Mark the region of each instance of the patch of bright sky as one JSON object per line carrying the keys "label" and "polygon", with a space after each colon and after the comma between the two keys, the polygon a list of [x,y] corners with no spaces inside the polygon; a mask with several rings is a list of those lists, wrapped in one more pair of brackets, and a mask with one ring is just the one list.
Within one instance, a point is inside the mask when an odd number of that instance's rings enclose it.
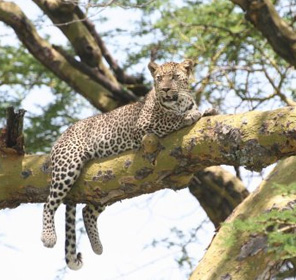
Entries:
{"label": "patch of bright sky", "polygon": [[[154,238],[158,239],[170,237],[170,228],[177,227],[185,230],[193,227],[193,221],[196,226],[205,218],[205,214],[200,211],[198,205],[193,197],[189,195],[187,190],[177,192],[165,191],[153,196],[143,196],[137,199],[127,200],[107,208],[105,213],[99,218],[99,229],[104,248],[103,255],[97,256],[91,250],[87,237],[84,234],[78,247],[83,254],[85,264],[81,270],[74,272],[67,269],[64,279],[76,280],[87,277],[87,279],[167,279],[184,279],[184,275],[177,267],[174,258],[178,250],[174,249],[168,250],[161,247],[143,249],[150,244]],[[3,211],[0,216],[0,223],[5,235],[1,237],[0,259],[2,260],[2,275],[9,275],[10,280],[27,279],[54,279],[58,269],[63,267],[64,263],[63,257],[64,253],[64,206],[59,207],[56,217],[56,224],[58,239],[57,245],[52,249],[44,248],[40,241],[42,206],[25,205],[10,211]],[[212,235],[208,234],[209,229],[214,230],[210,224],[208,229],[198,231],[199,239],[202,244],[193,245],[191,251],[197,258],[201,258],[205,247]],[[10,245],[16,248],[15,250],[2,245]],[[147,204],[147,199],[151,200]]]}

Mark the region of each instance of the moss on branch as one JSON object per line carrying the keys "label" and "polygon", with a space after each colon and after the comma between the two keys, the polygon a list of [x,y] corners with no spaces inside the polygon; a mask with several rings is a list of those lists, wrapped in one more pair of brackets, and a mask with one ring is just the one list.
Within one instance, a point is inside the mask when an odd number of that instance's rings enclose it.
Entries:
{"label": "moss on branch", "polygon": [[[288,186],[285,191],[284,186],[295,185],[296,171],[295,167],[296,163],[296,157],[290,157],[281,161],[265,180],[264,180],[256,191],[248,196],[234,211],[228,218],[216,235],[205,255],[192,275],[190,280],[205,280],[228,279],[236,280],[245,279],[272,279],[279,271],[285,260],[284,255],[282,252],[286,250],[287,243],[277,241],[274,249],[268,239],[268,234],[272,234],[274,240],[276,234],[281,235],[280,240],[284,240],[284,235],[295,235],[295,231],[285,231],[286,227],[280,227],[280,212],[284,213],[283,218],[287,220],[287,215],[284,211],[292,211],[295,204],[296,196],[295,192],[289,191]],[[244,230],[237,230],[238,226],[234,226],[240,221],[240,224],[249,222],[250,220],[253,230],[247,231],[244,225]],[[270,212],[271,220],[275,225],[270,227],[270,222],[259,219],[260,215],[265,215]],[[262,232],[254,229],[266,226],[266,229]],[[275,216],[273,217],[271,211],[275,211]],[[291,216],[295,217],[293,211]]]}
{"label": "moss on branch", "polygon": [[[79,203],[91,203],[110,204],[117,201],[166,188],[177,189],[186,187],[191,179],[194,172],[209,166],[225,164],[245,166],[252,170],[258,170],[275,162],[281,158],[296,154],[296,109],[292,107],[287,107],[276,110],[264,112],[252,112],[236,115],[222,115],[202,118],[198,123],[193,126],[185,128],[172,134],[165,138],[160,140],[160,144],[163,148],[159,152],[155,160],[151,161],[143,151],[130,151],[101,160],[93,160],[86,165],[82,174],[67,199],[72,202]],[[14,207],[21,203],[36,202],[44,202],[48,192],[49,177],[47,156],[33,155],[27,155],[22,157],[2,154],[0,158],[0,207]]]}

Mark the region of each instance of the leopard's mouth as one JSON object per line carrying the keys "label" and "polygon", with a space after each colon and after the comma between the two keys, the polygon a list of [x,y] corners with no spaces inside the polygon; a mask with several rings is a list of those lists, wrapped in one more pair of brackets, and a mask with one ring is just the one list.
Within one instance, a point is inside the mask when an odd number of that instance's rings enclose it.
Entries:
{"label": "leopard's mouth", "polygon": [[172,96],[162,96],[162,101],[165,102],[176,102],[178,100],[178,96],[179,95],[175,94]]}

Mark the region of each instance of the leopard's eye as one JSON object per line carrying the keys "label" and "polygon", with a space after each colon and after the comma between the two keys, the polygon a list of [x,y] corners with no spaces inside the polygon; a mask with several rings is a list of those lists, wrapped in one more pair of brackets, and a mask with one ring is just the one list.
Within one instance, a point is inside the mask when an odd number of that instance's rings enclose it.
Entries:
{"label": "leopard's eye", "polygon": [[179,74],[174,74],[173,77],[174,80],[178,80],[179,79],[181,75]]}
{"label": "leopard's eye", "polygon": [[162,79],[161,75],[156,75],[156,79],[157,81],[161,81]]}

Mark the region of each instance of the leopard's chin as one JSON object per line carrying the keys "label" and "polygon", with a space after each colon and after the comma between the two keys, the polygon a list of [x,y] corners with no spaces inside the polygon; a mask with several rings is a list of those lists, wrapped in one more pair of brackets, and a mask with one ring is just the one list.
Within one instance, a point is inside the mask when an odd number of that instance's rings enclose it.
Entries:
{"label": "leopard's chin", "polygon": [[163,107],[168,110],[171,111],[177,112],[178,111],[178,107],[176,103],[176,101],[168,100],[170,101],[162,101],[160,102],[162,106]]}

